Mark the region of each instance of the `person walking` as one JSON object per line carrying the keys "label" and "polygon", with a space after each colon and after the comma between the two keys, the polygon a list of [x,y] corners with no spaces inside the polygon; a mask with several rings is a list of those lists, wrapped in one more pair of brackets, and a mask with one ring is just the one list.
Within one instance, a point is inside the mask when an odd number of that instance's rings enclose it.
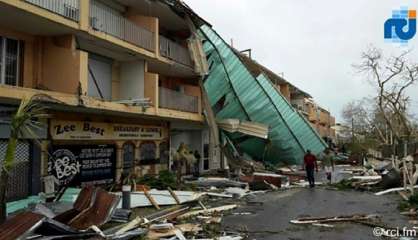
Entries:
{"label": "person walking", "polygon": [[310,150],[307,150],[307,152],[304,157],[304,165],[306,172],[309,184],[309,185],[311,188],[315,187],[314,171],[315,169],[317,173],[318,171],[317,159],[316,156],[312,154]]}
{"label": "person walking", "polygon": [[332,177],[332,172],[334,172],[334,166],[335,166],[334,162],[334,158],[332,150],[331,151],[328,147],[325,151],[325,154],[322,161],[324,168],[324,169],[326,173],[327,180],[331,183]]}

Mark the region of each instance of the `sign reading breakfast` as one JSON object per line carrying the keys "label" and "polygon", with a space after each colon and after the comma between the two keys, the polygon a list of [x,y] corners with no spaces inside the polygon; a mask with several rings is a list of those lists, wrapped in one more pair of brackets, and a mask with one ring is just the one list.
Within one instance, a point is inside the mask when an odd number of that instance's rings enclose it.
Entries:
{"label": "sign reading breakfast", "polygon": [[53,139],[58,140],[157,140],[163,138],[163,128],[156,126],[148,126],[128,124],[121,124],[97,122],[83,121],[52,120],[50,126],[50,133]]}

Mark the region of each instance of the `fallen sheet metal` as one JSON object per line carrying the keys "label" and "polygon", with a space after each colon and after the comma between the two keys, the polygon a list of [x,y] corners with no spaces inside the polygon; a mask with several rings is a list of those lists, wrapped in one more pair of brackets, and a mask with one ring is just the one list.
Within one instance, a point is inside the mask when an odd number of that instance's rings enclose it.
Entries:
{"label": "fallen sheet metal", "polygon": [[73,205],[73,208],[58,215],[54,218],[54,220],[67,224],[74,218],[87,208],[91,207],[93,200],[95,197],[95,188],[91,186],[87,186],[82,189],[79,193]]}
{"label": "fallen sheet metal", "polygon": [[39,227],[45,217],[39,214],[30,212],[24,212],[20,213],[9,219],[0,226],[0,240],[11,240],[23,238],[28,235],[32,233],[37,227]]}
{"label": "fallen sheet metal", "polygon": [[311,150],[314,154],[318,154],[324,150],[327,145],[309,123],[273,85],[269,78],[263,74],[254,77],[231,47],[208,25],[202,25],[199,30],[200,35],[204,39],[203,46],[210,67],[209,72],[204,81],[204,87],[209,99],[210,104],[215,114],[217,119],[227,119],[231,118],[265,124],[270,128],[268,140],[254,137],[242,140],[242,134],[228,134],[234,143],[238,145],[241,150],[256,159],[266,161],[272,164],[283,162],[300,164],[307,149]]}
{"label": "fallen sheet metal", "polygon": [[[69,226],[81,230],[89,229],[88,228],[93,225],[100,226],[110,220],[111,217],[117,206],[120,201],[120,196],[114,195],[116,194],[109,193],[99,188],[96,188],[94,202],[90,207],[84,210],[70,221],[69,222]],[[84,204],[86,202],[81,202]]]}
{"label": "fallen sheet metal", "polygon": [[[176,205],[178,204],[176,200],[172,195],[169,190],[157,190],[153,189],[147,192],[154,200],[159,206]],[[131,192],[131,208],[141,207],[154,206],[144,192]],[[181,204],[198,200],[205,193],[199,193],[188,191],[174,191],[174,192]],[[118,209],[122,207],[121,202],[118,206]],[[121,192],[116,194],[121,195]]]}

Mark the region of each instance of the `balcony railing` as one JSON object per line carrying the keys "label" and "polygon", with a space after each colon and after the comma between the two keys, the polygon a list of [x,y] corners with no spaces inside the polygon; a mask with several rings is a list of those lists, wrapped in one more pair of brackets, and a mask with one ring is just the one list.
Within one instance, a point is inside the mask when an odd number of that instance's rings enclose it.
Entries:
{"label": "balcony railing", "polygon": [[192,66],[192,63],[189,51],[188,49],[173,41],[165,37],[160,35],[160,40],[159,38],[160,44],[160,54],[165,57],[182,64],[188,66]]}
{"label": "balcony railing", "polygon": [[55,13],[77,22],[79,21],[79,16],[80,12],[79,7],[80,5],[79,0],[24,0],[24,1],[40,7]]}
{"label": "balcony railing", "polygon": [[186,95],[180,92],[172,90],[167,88],[161,87],[159,87],[159,107],[164,108],[182,111],[189,112],[198,113],[198,98],[199,97]]}
{"label": "balcony railing", "polygon": [[124,17],[121,13],[114,9],[102,3],[95,0],[92,0],[90,8],[90,25],[94,30],[101,31],[118,38],[133,44],[151,51],[154,51],[155,47],[154,42],[154,33],[148,30],[137,25]]}

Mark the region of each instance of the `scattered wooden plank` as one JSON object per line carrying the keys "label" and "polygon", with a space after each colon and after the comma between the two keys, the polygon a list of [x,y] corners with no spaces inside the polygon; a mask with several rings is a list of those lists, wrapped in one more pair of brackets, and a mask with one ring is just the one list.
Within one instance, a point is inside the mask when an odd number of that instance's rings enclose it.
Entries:
{"label": "scattered wooden plank", "polygon": [[238,206],[234,204],[232,205],[227,205],[219,207],[211,208],[210,209],[193,211],[186,213],[177,217],[177,219],[182,219],[198,215],[202,214],[206,214],[219,212],[231,210],[236,208]]}
{"label": "scattered wooden plank", "polygon": [[178,197],[173,190],[169,187],[168,186],[168,190],[171,195],[176,202],[177,204],[181,204],[181,203]]}
{"label": "scattered wooden plank", "polygon": [[197,233],[203,230],[201,226],[197,224],[182,224],[172,227],[174,228],[167,229],[167,231],[158,231],[151,229],[150,230],[147,235],[147,239],[153,240],[154,239],[156,240],[162,238],[174,236],[178,236],[178,232],[184,233],[189,232]]}
{"label": "scattered wooden plank", "polygon": [[149,193],[148,190],[144,189],[144,194],[151,203],[156,209],[160,210],[160,208],[158,204],[154,199]]}
{"label": "scattered wooden plank", "polygon": [[361,214],[357,215],[340,216],[332,217],[320,217],[300,218],[295,220],[291,220],[290,223],[297,224],[313,224],[324,223],[337,222],[358,221],[368,220],[372,219],[376,217],[376,215],[370,215]]}
{"label": "scattered wooden plank", "polygon": [[140,217],[136,217],[135,219],[128,223],[123,227],[116,232],[115,234],[118,235],[124,234],[126,232],[135,228],[140,225],[143,221],[144,220]]}
{"label": "scattered wooden plank", "polygon": [[[375,193],[375,195],[379,196],[389,193],[399,191],[401,191],[405,189],[404,187],[401,187],[397,188],[393,188],[389,189],[379,192]],[[415,184],[414,189],[417,188],[418,188],[418,185],[416,185]]]}
{"label": "scattered wooden plank", "polygon": [[408,194],[404,191],[399,191],[398,193],[405,201],[409,201],[409,199]]}

